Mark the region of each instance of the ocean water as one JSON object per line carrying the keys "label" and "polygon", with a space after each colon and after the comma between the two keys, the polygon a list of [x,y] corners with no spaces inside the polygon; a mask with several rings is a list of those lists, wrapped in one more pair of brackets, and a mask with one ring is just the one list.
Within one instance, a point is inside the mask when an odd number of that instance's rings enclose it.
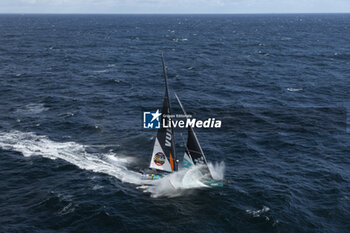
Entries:
{"label": "ocean water", "polygon": [[[322,15],[0,15],[0,232],[289,232],[350,232],[350,131],[349,127],[350,85],[350,14]],[[204,151],[215,172],[224,177],[226,184],[221,188],[204,188],[193,183],[175,191],[163,181],[151,187],[143,187],[138,171],[148,166],[155,132],[142,129],[141,115],[144,108],[159,108],[162,103],[164,88],[160,55],[163,50],[168,69],[169,83],[174,111],[179,111],[173,93],[178,93],[187,111],[199,118],[215,117],[222,120],[222,129],[198,129],[197,134]],[[178,131],[176,138],[178,157],[182,156],[184,149],[181,135]]]}

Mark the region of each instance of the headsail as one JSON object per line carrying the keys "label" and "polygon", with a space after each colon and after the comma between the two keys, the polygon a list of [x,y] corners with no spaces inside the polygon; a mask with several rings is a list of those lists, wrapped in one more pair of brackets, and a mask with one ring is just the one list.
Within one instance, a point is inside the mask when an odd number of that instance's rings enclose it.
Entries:
{"label": "headsail", "polygon": [[[158,129],[157,135],[154,146],[151,160],[150,164],[150,168],[170,172],[177,171],[178,168],[176,160],[174,133],[172,125],[170,128],[162,128]],[[163,115],[171,116],[171,108],[169,95],[168,88],[167,76],[165,64],[163,54],[162,55],[162,62],[166,88],[165,95],[163,103],[162,111],[161,122],[163,122]]]}
{"label": "headsail", "polygon": [[[184,156],[183,164],[185,167],[189,167],[193,165],[204,165],[201,171],[202,171],[203,175],[207,174],[212,178],[209,168],[208,168],[206,159],[202,149],[200,145],[196,135],[192,127],[188,125],[188,136],[185,153]],[[182,104],[179,99],[177,95],[175,93],[175,96],[182,110],[186,116],[188,116],[187,115]]]}

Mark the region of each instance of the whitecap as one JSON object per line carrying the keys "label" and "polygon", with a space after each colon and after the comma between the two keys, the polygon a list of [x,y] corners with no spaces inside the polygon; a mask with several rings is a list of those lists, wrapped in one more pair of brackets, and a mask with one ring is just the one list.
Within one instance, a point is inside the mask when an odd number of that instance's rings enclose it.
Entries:
{"label": "whitecap", "polygon": [[177,38],[174,38],[173,41],[176,42],[183,41],[181,42],[188,41],[188,39],[186,38],[179,38],[181,39]]}
{"label": "whitecap", "polygon": [[98,190],[103,188],[103,186],[99,185],[94,185],[92,189],[94,190]]}
{"label": "whitecap", "polygon": [[260,217],[262,213],[265,213],[269,211],[270,209],[269,207],[265,206],[263,206],[262,209],[256,210],[246,210],[246,214],[247,213],[253,216],[254,217]]}
{"label": "whitecap", "polygon": [[296,92],[301,91],[304,89],[302,88],[287,88],[287,90],[291,92]]}
{"label": "whitecap", "polygon": [[71,203],[67,204],[67,205],[63,207],[64,208],[57,213],[62,216],[63,215],[65,215],[71,213],[75,211],[75,206]]}
{"label": "whitecap", "polygon": [[35,103],[30,103],[21,108],[16,110],[16,113],[25,114],[38,114],[48,110],[50,108],[45,107],[44,104],[40,103],[41,104]]}
{"label": "whitecap", "polygon": [[282,37],[281,40],[284,41],[288,41],[292,39],[293,38],[287,37]]}
{"label": "whitecap", "polygon": [[94,71],[96,73],[105,73],[109,71],[106,69],[102,70],[98,70]]}

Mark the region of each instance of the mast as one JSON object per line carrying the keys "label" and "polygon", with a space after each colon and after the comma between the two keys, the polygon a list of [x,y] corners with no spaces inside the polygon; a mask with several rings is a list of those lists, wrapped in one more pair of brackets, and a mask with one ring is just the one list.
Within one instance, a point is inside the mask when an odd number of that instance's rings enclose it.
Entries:
{"label": "mast", "polygon": [[[166,90],[166,97],[170,115],[171,115],[171,105],[169,96],[168,83],[168,78],[166,70],[166,67],[164,59],[163,52],[161,54],[162,61],[162,65],[165,82]],[[176,156],[175,146],[174,131],[172,123],[171,126],[171,130],[172,140],[171,140],[173,156],[173,171],[177,171],[178,169],[177,157]],[[170,117],[169,120],[171,120]]]}
{"label": "mast", "polygon": [[[178,171],[178,166],[177,166],[175,149],[174,132],[172,124],[171,123],[169,128],[162,128],[158,129],[153,149],[152,157],[150,163],[150,168],[169,172]],[[162,61],[163,71],[165,83],[165,93],[162,110],[162,115],[160,119],[163,123],[163,115],[171,115],[171,108],[168,87],[166,68],[163,55],[162,53]],[[167,120],[171,120],[170,118]]]}
{"label": "mast", "polygon": [[166,69],[164,58],[163,53],[161,53],[162,65],[164,78],[165,82],[166,92],[166,97],[168,100],[169,106],[170,108],[170,104],[168,92],[168,79]]}

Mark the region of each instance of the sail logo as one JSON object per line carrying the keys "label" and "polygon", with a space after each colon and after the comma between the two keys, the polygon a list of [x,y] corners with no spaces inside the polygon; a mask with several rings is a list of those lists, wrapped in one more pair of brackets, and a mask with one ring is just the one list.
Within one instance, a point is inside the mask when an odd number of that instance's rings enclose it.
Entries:
{"label": "sail logo", "polygon": [[160,116],[162,115],[159,111],[159,109],[156,110],[158,111],[148,112],[143,112],[143,125],[144,129],[160,129],[161,127]]}
{"label": "sail logo", "polygon": [[171,147],[172,133],[171,129],[169,128],[167,128],[166,132],[166,136],[165,140],[166,138],[165,142],[165,146],[170,147]]}
{"label": "sail logo", "polygon": [[165,157],[164,153],[160,152],[156,153],[156,154],[154,158],[154,163],[158,166],[162,166],[165,162]]}

